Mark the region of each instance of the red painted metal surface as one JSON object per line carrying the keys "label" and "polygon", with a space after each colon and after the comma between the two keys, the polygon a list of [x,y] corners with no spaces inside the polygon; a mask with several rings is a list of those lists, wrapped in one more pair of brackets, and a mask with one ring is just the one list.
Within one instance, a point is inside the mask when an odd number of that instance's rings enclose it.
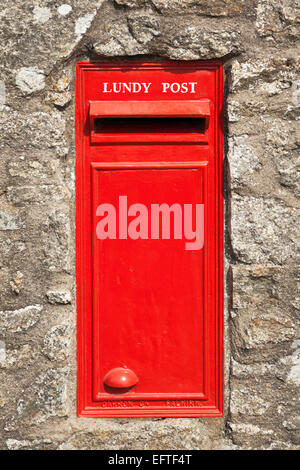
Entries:
{"label": "red painted metal surface", "polygon": [[[77,67],[76,96],[76,248],[78,328],[78,416],[96,417],[199,416],[222,416],[223,410],[223,207],[222,184],[223,145],[222,132],[223,74],[220,62],[190,62],[124,63],[79,63]],[[187,239],[175,235],[175,214],[168,237],[163,235],[162,228],[152,237],[152,208],[156,204],[176,205],[180,208],[203,206],[203,247],[186,249]],[[116,209],[115,235],[105,239],[99,238],[98,229],[101,217],[99,206],[109,204]],[[147,234],[136,238],[129,236],[134,204],[139,204],[148,210],[146,217]]]}
{"label": "red painted metal surface", "polygon": [[151,116],[158,117],[209,117],[210,113],[210,105],[209,100],[181,101],[133,101],[91,101],[89,113],[91,117],[117,117],[121,116],[126,117],[147,117]]}

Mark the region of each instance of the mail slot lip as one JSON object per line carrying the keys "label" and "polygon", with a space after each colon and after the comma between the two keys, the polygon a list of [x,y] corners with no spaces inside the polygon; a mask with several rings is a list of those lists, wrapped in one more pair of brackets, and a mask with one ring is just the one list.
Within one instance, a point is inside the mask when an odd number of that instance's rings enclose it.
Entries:
{"label": "mail slot lip", "polygon": [[100,117],[112,118],[121,117],[203,117],[209,119],[211,112],[211,101],[203,99],[205,100],[181,101],[90,101],[89,106],[89,113],[91,118]]}
{"label": "mail slot lip", "polygon": [[[161,101],[89,101],[90,135],[91,143],[113,143],[140,142],[163,143],[199,143],[208,144],[208,134],[209,120],[213,110],[213,106],[211,101],[207,99],[202,100],[174,101],[167,100]],[[165,133],[165,132],[154,134],[150,132],[148,133],[112,134],[95,133],[94,119],[99,118],[126,118],[205,118],[205,133],[199,133],[191,132],[187,133],[180,132],[174,133]]]}

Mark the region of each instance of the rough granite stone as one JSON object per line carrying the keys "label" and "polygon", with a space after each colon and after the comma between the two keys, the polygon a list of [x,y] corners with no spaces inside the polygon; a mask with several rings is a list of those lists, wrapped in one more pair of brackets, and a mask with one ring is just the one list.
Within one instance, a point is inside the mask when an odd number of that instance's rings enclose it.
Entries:
{"label": "rough granite stone", "polygon": [[298,0],[286,0],[283,2],[279,0],[260,0],[257,6],[256,29],[259,36],[272,38],[275,42],[281,42],[286,39],[293,40],[299,38],[300,22],[300,6]]}
{"label": "rough granite stone", "polygon": [[291,357],[291,361],[292,365],[289,372],[287,379],[287,383],[288,382],[299,387],[300,387],[300,341],[298,340],[292,343],[293,352]]}
{"label": "rough granite stone", "polygon": [[43,263],[48,267],[50,271],[58,271],[63,270],[68,271],[70,267],[69,247],[70,245],[70,233],[69,218],[65,213],[58,210],[54,210],[48,214],[42,225],[42,230],[41,237],[43,241],[43,247],[42,252],[43,258]]}
{"label": "rough granite stone", "polygon": [[70,291],[66,290],[63,290],[59,289],[60,290],[52,290],[48,291],[46,295],[49,303],[52,304],[70,304],[71,302],[71,295]]}
{"label": "rough granite stone", "polygon": [[250,394],[248,388],[241,389],[237,389],[237,388],[232,391],[230,408],[231,416],[235,418],[235,415],[260,416],[264,415],[270,407],[271,403],[267,401],[265,397],[256,392]]}
{"label": "rough granite stone", "polygon": [[298,74],[300,63],[296,55],[291,56],[281,57],[276,54],[271,54],[266,57],[261,58],[251,58],[245,61],[233,60],[231,74],[232,74],[231,91],[235,92],[239,90],[252,90],[258,87],[262,87],[263,90],[267,90],[266,85],[272,86],[272,95],[274,92],[274,85],[278,86],[278,90],[290,87],[292,83],[298,79]]}
{"label": "rough granite stone", "polygon": [[212,1],[206,0],[201,1],[189,0],[153,0],[153,3],[158,10],[162,13],[189,14],[193,13],[201,15],[216,17],[222,17],[239,15],[246,10],[248,2],[241,0],[234,2],[230,0],[216,0]]}
{"label": "rough granite stone", "polygon": [[283,343],[292,340],[295,336],[295,326],[291,319],[286,316],[281,314],[281,311],[272,311],[269,307],[267,313],[253,313],[248,318],[237,316],[234,317],[235,333],[243,343],[243,347],[247,349],[253,348],[259,345],[264,345],[270,343]]}
{"label": "rough granite stone", "polygon": [[[31,345],[26,344],[18,349],[6,349],[5,344],[4,342],[0,342],[0,368],[5,368],[3,369],[10,370],[21,369],[26,367],[33,363],[37,358],[38,355],[35,349],[30,346]],[[1,343],[5,345],[2,346]]]}
{"label": "rough granite stone", "polygon": [[[59,449],[73,449],[77,450],[90,449],[104,450],[107,449],[151,449],[155,450],[162,449],[214,449],[218,446],[217,441],[220,431],[221,421],[217,420],[216,424],[206,419],[187,419],[143,420],[124,420],[123,425],[115,420],[106,422],[105,430],[95,426],[86,431],[77,431],[66,441],[60,445]],[[232,444],[227,440],[221,437],[222,448],[233,448]],[[124,426],[126,426],[126,433],[124,433]]]}
{"label": "rough granite stone", "polygon": [[231,179],[232,189],[247,184],[252,177],[254,172],[256,172],[260,169],[261,165],[259,158],[256,154],[254,148],[248,143],[249,139],[249,135],[243,135],[235,137],[235,136],[228,139],[228,157],[230,165],[231,175]]}
{"label": "rough granite stone", "polygon": [[251,379],[252,377],[256,377],[256,381],[258,377],[269,377],[276,378],[280,380],[286,380],[288,374],[292,363],[292,359],[290,355],[276,360],[275,363],[269,363],[245,364],[235,361],[233,357],[231,360],[231,372],[232,376],[242,379]]}
{"label": "rough granite stone", "polygon": [[68,370],[64,368],[58,369],[50,369],[38,376],[25,392],[23,397],[19,401],[17,405],[17,412],[10,420],[5,428],[8,431],[28,426],[37,425],[44,422],[52,417],[66,417],[68,414],[66,384]]}
{"label": "rough granite stone", "polygon": [[19,184],[30,183],[34,185],[42,183],[47,183],[55,181],[56,174],[59,164],[59,160],[53,160],[53,155],[51,154],[47,156],[46,153],[48,152],[43,152],[43,156],[37,155],[35,159],[25,159],[20,157],[15,161],[9,161],[8,166],[8,172],[11,177],[12,183],[18,182]]}
{"label": "rough granite stone", "polygon": [[44,339],[44,343],[43,352],[51,361],[62,361],[66,359],[69,355],[70,343],[70,330],[67,324],[61,324],[53,327],[48,331]]}
{"label": "rough granite stone", "polygon": [[30,94],[34,92],[42,90],[45,86],[45,77],[44,73],[36,67],[22,67],[18,72],[16,76],[16,84],[24,94]]}
{"label": "rough granite stone", "polygon": [[61,157],[67,155],[68,149],[64,136],[65,128],[65,121],[62,115],[56,110],[49,112],[38,111],[28,114],[28,113],[13,111],[5,111],[0,114],[0,125],[2,130],[0,150],[8,146],[15,151],[27,149],[37,149],[40,151],[43,149],[55,149],[56,154]]}
{"label": "rough granite stone", "polygon": [[7,199],[14,204],[18,205],[31,204],[35,203],[40,204],[52,202],[55,203],[59,202],[69,195],[64,187],[62,186],[47,184],[42,185],[24,186],[7,186]]}
{"label": "rough granite stone", "polygon": [[[4,0],[0,10],[0,246],[0,426],[0,448],[12,450],[55,449],[244,449],[300,449],[299,414],[300,361],[299,316],[299,143],[300,95],[299,0],[76,0],[64,3],[53,0]],[[225,80],[224,121],[227,177],[224,186],[226,203],[225,370],[225,418],[149,419],[90,419],[76,417],[76,342],[75,253],[75,66],[78,61],[117,60],[155,61],[161,58],[176,60],[223,60]]]}
{"label": "rough granite stone", "polygon": [[52,441],[49,439],[24,440],[11,439],[7,439],[6,443],[8,450],[47,450],[52,448]]}
{"label": "rough granite stone", "polygon": [[70,69],[68,69],[63,71],[59,77],[55,77],[49,86],[49,90],[46,95],[46,101],[57,106],[57,107],[62,108],[69,104],[72,98],[71,87],[72,74]]}
{"label": "rough granite stone", "polygon": [[236,53],[240,46],[240,34],[238,30],[233,31],[227,28],[219,29],[217,22],[209,30],[204,22],[201,26],[194,20],[187,21],[179,17],[176,26],[171,18],[163,18],[151,12],[142,11],[129,13],[126,21],[119,17],[111,19],[106,25],[104,33],[99,38],[92,39],[94,52],[99,55],[110,56],[113,49],[118,56],[144,54],[149,54],[167,57],[178,60],[208,59],[217,58]]}
{"label": "rough granite stone", "polygon": [[33,305],[31,306],[27,306],[23,308],[17,310],[11,311],[0,311],[0,334],[3,335],[6,333],[18,333],[27,330],[35,325],[38,321],[44,306],[40,305]]}
{"label": "rough granite stone", "polygon": [[[90,25],[92,19],[104,0],[83,0],[72,2],[70,14],[61,14],[58,10],[60,6],[55,0],[41,0],[33,2],[25,2],[21,0],[9,0],[5,1],[0,13],[0,54],[2,58],[0,69],[6,79],[24,67],[37,67],[47,76],[54,65],[63,59],[68,58]],[[6,46],[8,38],[10,38],[9,47]]]}
{"label": "rough granite stone", "polygon": [[236,194],[232,199],[232,222],[231,226],[232,232],[232,244],[235,255],[237,259],[245,263],[252,263],[297,264],[299,261],[299,232],[297,228],[299,225],[299,209],[288,206],[274,199],[266,199],[249,196],[242,197]]}
{"label": "rough granite stone", "polygon": [[148,1],[149,0],[114,0],[116,4],[117,5],[121,6],[125,6],[129,8],[138,8],[147,5]]}
{"label": "rough granite stone", "polygon": [[16,230],[20,229],[24,227],[24,225],[20,217],[20,214],[18,209],[8,202],[6,196],[0,196],[0,230]]}
{"label": "rough granite stone", "polygon": [[[278,378],[280,367],[285,378],[292,364],[291,347],[298,334],[299,328],[298,310],[294,300],[297,295],[299,271],[296,267],[290,269],[268,266],[253,266],[249,267],[241,266],[236,266],[233,270],[232,284],[233,292],[231,299],[231,326],[232,344],[235,355],[234,359],[240,362],[250,364],[244,371],[242,364],[240,373],[234,373],[238,376],[248,371],[251,377],[251,366],[261,375],[261,371],[265,371],[265,375],[271,373]],[[234,361],[232,365],[233,371],[237,370],[238,364]],[[269,368],[266,361],[273,359]],[[261,362],[261,366],[255,364]]]}

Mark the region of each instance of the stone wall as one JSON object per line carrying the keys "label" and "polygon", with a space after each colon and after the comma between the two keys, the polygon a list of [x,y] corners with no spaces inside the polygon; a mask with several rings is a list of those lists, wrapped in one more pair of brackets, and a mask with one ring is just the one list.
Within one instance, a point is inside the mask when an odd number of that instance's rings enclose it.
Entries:
{"label": "stone wall", "polygon": [[[300,66],[299,30],[300,0],[73,0],[66,3],[50,0],[2,0],[0,15],[0,112],[1,130],[0,191],[1,294],[0,331],[0,448],[8,449],[295,449],[299,443],[299,413],[300,351],[297,285],[299,214],[299,178],[297,174],[297,155],[299,147]],[[226,409],[224,418],[146,419],[85,419],[76,417],[76,346],[74,161],[74,70],[77,61],[131,56],[137,59],[223,59],[226,77],[226,149],[226,271],[225,340]]]}

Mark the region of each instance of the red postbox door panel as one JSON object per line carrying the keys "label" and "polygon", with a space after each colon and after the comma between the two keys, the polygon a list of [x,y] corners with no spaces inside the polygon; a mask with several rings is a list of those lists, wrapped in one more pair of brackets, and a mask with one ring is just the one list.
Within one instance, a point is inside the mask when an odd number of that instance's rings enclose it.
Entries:
{"label": "red postbox door panel", "polygon": [[78,64],[76,96],[76,137],[77,141],[76,194],[78,342],[78,416],[105,417],[156,416],[221,416],[223,410],[223,252],[222,149],[222,72],[220,63],[165,62],[150,64]]}

